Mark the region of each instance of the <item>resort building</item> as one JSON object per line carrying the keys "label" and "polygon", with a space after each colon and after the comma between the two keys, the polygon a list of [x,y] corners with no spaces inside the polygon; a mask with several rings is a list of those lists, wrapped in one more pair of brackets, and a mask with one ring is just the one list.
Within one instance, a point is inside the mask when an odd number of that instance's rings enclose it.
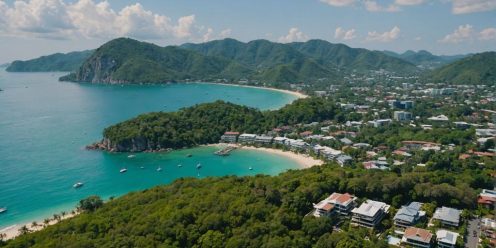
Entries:
{"label": "resort building", "polygon": [[453,232],[446,230],[441,229],[436,232],[436,236],[438,248],[455,248],[456,246],[457,239],[459,235],[458,233]]}
{"label": "resort building", "polygon": [[440,221],[442,225],[456,227],[458,227],[460,223],[460,218],[461,210],[451,208],[442,206],[444,207],[440,208],[437,208],[434,214],[432,219]]}
{"label": "resort building", "polygon": [[390,100],[388,101],[391,108],[408,109],[409,109],[413,108],[414,104],[414,102],[409,100],[408,101]]}
{"label": "resort building", "polygon": [[422,205],[422,203],[416,202],[412,202],[407,206],[403,206],[401,207],[393,218],[395,226],[399,228],[407,228],[411,226],[415,225],[420,218],[426,214],[423,212],[421,213],[420,209]]}
{"label": "resort building", "polygon": [[255,138],[254,143],[261,144],[271,144],[273,139],[273,137],[271,136],[260,135],[259,137],[258,134]]}
{"label": "resort building", "polygon": [[280,144],[284,145],[286,140],[288,139],[284,137],[275,137],[273,140],[275,144]]}
{"label": "resort building", "polygon": [[402,122],[405,121],[409,121],[413,119],[413,117],[412,113],[403,111],[395,111],[393,115],[394,120]]}
{"label": "resort building", "polygon": [[254,142],[256,137],[258,136],[254,134],[247,134],[245,133],[240,135],[238,141],[241,143],[252,143]]}
{"label": "resort building", "polygon": [[224,135],[221,136],[221,142],[230,143],[236,143],[237,141],[237,137],[239,136],[239,132],[225,132]]}
{"label": "resort building", "polygon": [[407,244],[408,246],[420,248],[427,248],[431,247],[431,241],[433,236],[428,230],[412,227],[410,227],[405,230],[403,237],[401,241],[402,244]]}
{"label": "resort building", "polygon": [[480,205],[490,209],[494,209],[496,205],[496,190],[493,190],[483,189],[483,191],[479,194],[477,203]]}
{"label": "resort building", "polygon": [[449,118],[447,116],[443,115],[437,115],[439,116],[434,116],[427,119],[430,121],[441,122],[445,122],[449,121]]}
{"label": "resort building", "polygon": [[336,158],[336,162],[342,167],[351,163],[353,159],[352,158],[351,156],[347,155],[341,155]]}
{"label": "resort building", "polygon": [[348,215],[353,207],[355,206],[356,197],[347,193],[343,194],[337,193],[333,193],[328,197],[320,202],[314,205],[314,216],[318,217],[327,216],[327,217],[335,213],[342,215]]}
{"label": "resort building", "polygon": [[385,203],[371,200],[367,200],[358,208],[353,208],[352,213],[351,226],[359,226],[369,228],[373,228],[379,224],[380,222],[389,211],[390,206]]}
{"label": "resort building", "polygon": [[369,170],[372,169],[376,169],[385,170],[389,169],[389,163],[388,165],[387,161],[381,161],[377,160],[375,161],[367,161],[362,163],[365,169]]}

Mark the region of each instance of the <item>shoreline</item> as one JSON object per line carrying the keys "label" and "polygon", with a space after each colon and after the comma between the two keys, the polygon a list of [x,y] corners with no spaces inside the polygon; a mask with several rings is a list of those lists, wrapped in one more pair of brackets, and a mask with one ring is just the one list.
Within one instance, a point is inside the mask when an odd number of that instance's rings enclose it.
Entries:
{"label": "shoreline", "polygon": [[310,168],[314,166],[319,166],[324,164],[324,161],[314,158],[306,154],[300,154],[290,151],[286,151],[278,149],[263,147],[246,146],[237,144],[218,143],[214,144],[203,145],[206,146],[215,147],[228,146],[228,145],[237,147],[237,149],[244,150],[249,150],[268,153],[286,157],[296,162],[300,165],[300,169]]}
{"label": "shoreline", "polygon": [[[54,225],[60,222],[61,221],[72,218],[78,215],[80,213],[75,211],[74,214],[70,212],[63,216],[59,214],[60,218],[61,219],[48,218],[46,218],[50,220],[49,222],[45,224],[43,220],[32,221],[32,222],[28,223],[20,224],[16,224],[0,229],[0,234],[4,234],[6,235],[3,240],[8,240],[13,239],[21,235],[20,231],[18,230],[22,227],[25,226],[29,229],[29,233],[40,231],[49,226]],[[33,226],[33,222],[38,222],[36,226]]]}
{"label": "shoreline", "polygon": [[295,91],[287,90],[283,89],[279,89],[270,87],[256,86],[247,85],[235,84],[223,83],[203,82],[189,82],[192,83],[208,84],[219,85],[230,86],[237,87],[241,87],[259,89],[263,89],[268,90],[275,91],[291,95],[296,97],[297,99],[308,98],[309,96],[305,94]]}

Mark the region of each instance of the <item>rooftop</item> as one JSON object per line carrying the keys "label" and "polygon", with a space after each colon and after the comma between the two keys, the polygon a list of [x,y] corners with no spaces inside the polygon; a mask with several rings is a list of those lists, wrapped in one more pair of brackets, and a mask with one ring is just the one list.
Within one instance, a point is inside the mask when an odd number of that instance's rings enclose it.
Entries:
{"label": "rooftop", "polygon": [[358,214],[371,217],[375,216],[377,212],[381,210],[385,212],[389,211],[390,206],[385,203],[371,200],[368,200],[361,204],[359,208],[353,208],[352,213]]}
{"label": "rooftop", "polygon": [[398,211],[394,217],[394,220],[400,220],[412,223],[418,218],[420,209],[422,205],[421,203],[417,202],[413,202],[406,206],[402,206]]}
{"label": "rooftop", "polygon": [[413,240],[425,243],[430,243],[431,240],[433,235],[427,230],[413,227],[410,227],[406,229],[403,237],[407,239]]}
{"label": "rooftop", "polygon": [[436,232],[437,240],[440,242],[455,245],[459,234],[457,233],[445,230],[439,230]]}
{"label": "rooftop", "polygon": [[447,207],[443,207],[441,208],[437,208],[433,216],[434,219],[457,223],[459,222],[461,210],[451,208]]}

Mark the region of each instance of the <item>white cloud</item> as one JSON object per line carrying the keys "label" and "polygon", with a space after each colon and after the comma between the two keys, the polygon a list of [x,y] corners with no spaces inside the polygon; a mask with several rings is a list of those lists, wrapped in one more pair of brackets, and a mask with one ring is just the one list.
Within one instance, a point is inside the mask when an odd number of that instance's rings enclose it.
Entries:
{"label": "white cloud", "polygon": [[2,35],[41,37],[56,39],[63,38],[111,38],[125,36],[141,39],[152,39],[201,40],[210,31],[195,26],[195,15],[183,16],[175,22],[168,16],[157,14],[145,9],[140,3],[126,6],[119,10],[114,10],[107,1],[96,2],[92,0],[79,0],[72,2],[61,0],[32,0],[26,1],[16,0],[11,6],[0,0],[0,30],[3,30]]}
{"label": "white cloud", "polygon": [[417,37],[413,40],[417,41],[421,41],[422,39],[422,37],[418,36],[420,37]]}
{"label": "white cloud", "polygon": [[426,1],[424,0],[395,0],[394,4],[399,5],[410,6],[423,4]]}
{"label": "white cloud", "polygon": [[452,12],[455,14],[465,14],[469,13],[480,12],[496,10],[496,1],[494,0],[451,0],[452,2]]}
{"label": "white cloud", "polygon": [[228,28],[229,29],[222,30],[220,33],[219,37],[222,38],[228,38],[231,34],[232,30]]}
{"label": "white cloud", "polygon": [[355,0],[319,0],[322,2],[329,4],[329,5],[338,7],[349,6],[355,3]]}
{"label": "white cloud", "polygon": [[472,26],[468,24],[464,25],[462,25],[457,28],[453,33],[447,35],[441,40],[439,40],[439,42],[444,43],[458,43],[472,39],[474,35],[474,31]]}
{"label": "white cloud", "polygon": [[397,12],[402,10],[397,6],[398,5],[392,4],[386,7],[380,5],[375,1],[369,0],[365,0],[364,3],[366,10],[370,12]]}
{"label": "white cloud", "polygon": [[487,29],[483,29],[480,33],[479,31],[479,40],[486,40],[484,41],[491,40],[496,40],[496,28],[485,28]]}
{"label": "white cloud", "polygon": [[294,42],[301,41],[305,41],[309,39],[310,38],[298,29],[299,28],[294,27],[292,28],[291,28],[286,36],[282,36],[279,38],[279,42],[284,43]]}
{"label": "white cloud", "polygon": [[334,38],[340,40],[351,40],[355,38],[356,38],[355,31],[356,31],[355,29],[345,30],[343,28],[339,27],[335,30],[335,33]]}
{"label": "white cloud", "polygon": [[380,33],[376,31],[368,32],[368,37],[367,35],[366,41],[371,41],[386,42],[390,42],[395,40],[400,37],[399,36],[400,32],[400,28],[396,26],[395,26],[389,31],[387,31],[383,33]]}

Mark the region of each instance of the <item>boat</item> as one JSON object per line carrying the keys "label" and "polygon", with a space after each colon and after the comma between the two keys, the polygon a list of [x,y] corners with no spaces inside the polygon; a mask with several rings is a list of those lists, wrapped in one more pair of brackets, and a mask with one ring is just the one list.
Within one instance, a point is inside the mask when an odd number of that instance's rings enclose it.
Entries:
{"label": "boat", "polygon": [[140,169],[144,169],[146,167],[142,166],[141,165]]}
{"label": "boat", "polygon": [[192,157],[192,154],[187,154],[186,157]]}
{"label": "boat", "polygon": [[127,157],[129,158],[133,158],[137,156],[132,154]]}
{"label": "boat", "polygon": [[202,167],[201,163],[198,163],[196,167],[198,169],[202,168]]}
{"label": "boat", "polygon": [[84,184],[82,182],[78,182],[72,186],[74,187],[72,188],[79,188],[83,186]]}
{"label": "boat", "polygon": [[162,169],[163,168],[159,167],[157,169],[158,172],[162,171]]}
{"label": "boat", "polygon": [[126,168],[122,168],[120,171],[120,173],[124,173],[128,171],[127,170]]}
{"label": "boat", "polygon": [[1,208],[0,209],[0,214],[6,212],[7,210],[7,208],[5,207]]}
{"label": "boat", "polygon": [[253,170],[253,169],[250,165],[249,170]]}
{"label": "boat", "polygon": [[181,167],[182,167],[182,164],[179,164],[176,166]]}

